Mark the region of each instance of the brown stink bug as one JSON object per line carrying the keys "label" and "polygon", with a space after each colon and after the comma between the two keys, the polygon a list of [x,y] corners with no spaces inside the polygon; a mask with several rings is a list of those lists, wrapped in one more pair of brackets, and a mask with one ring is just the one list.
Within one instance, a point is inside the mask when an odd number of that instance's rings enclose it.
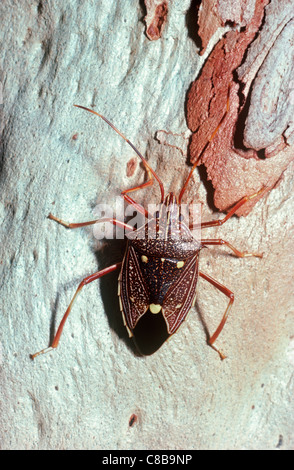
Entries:
{"label": "brown stink bug", "polygon": [[[163,328],[165,339],[174,334],[185,319],[196,299],[196,288],[198,276],[206,280],[228,297],[229,301],[220,323],[213,335],[208,338],[208,344],[219,353],[222,360],[226,357],[214,345],[225,324],[234,300],[234,294],[225,286],[199,270],[199,255],[202,248],[211,245],[225,245],[234,252],[237,257],[257,256],[262,258],[262,254],[242,252],[223,239],[195,239],[192,232],[196,227],[203,228],[222,225],[235,214],[238,209],[248,201],[260,195],[265,190],[263,189],[250,196],[245,196],[231,208],[223,219],[206,222],[197,225],[190,225],[183,220],[180,208],[183,195],[197,163],[193,166],[178,198],[172,192],[165,196],[163,183],[132,143],[103,116],[88,108],[77,106],[99,116],[117,132],[133,149],[141,159],[147,172],[148,178],[143,184],[123,191],[121,194],[125,201],[133,206],[135,210],[146,217],[147,221],[139,229],[113,218],[108,218],[80,223],[68,223],[50,214],[49,218],[71,229],[98,223],[107,222],[124,228],[127,232],[128,242],[123,260],[85,278],[79,285],[63,317],[51,346],[32,355],[32,359],[57,347],[67,318],[77,296],[85,285],[115,270],[120,270],[118,281],[118,295],[124,323],[130,336],[133,336],[138,346],[138,338],[146,336],[146,319],[151,318],[155,319],[151,327],[151,336],[157,328]],[[161,203],[160,210],[150,214],[130,197],[129,193],[154,184],[154,178],[158,182],[161,193]],[[142,352],[149,354],[143,344]]]}

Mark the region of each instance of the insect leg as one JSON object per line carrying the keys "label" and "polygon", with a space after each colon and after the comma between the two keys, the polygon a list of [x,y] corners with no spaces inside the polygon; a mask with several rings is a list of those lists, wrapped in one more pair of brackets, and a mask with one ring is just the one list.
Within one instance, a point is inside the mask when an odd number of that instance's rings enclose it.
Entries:
{"label": "insect leg", "polygon": [[132,188],[127,189],[121,192],[121,196],[125,199],[125,201],[135,207],[136,210],[144,215],[148,219],[150,216],[147,210],[143,208],[140,204],[136,203],[129,195],[128,197],[128,193],[136,191],[145,188],[154,184],[153,175],[154,175],[159,182],[161,190],[162,197],[162,201],[163,203],[164,192],[162,184],[155,173],[148,164],[146,160],[144,158],[131,143],[127,139],[127,141],[132,147],[140,157],[143,162],[145,168],[148,176],[148,180],[140,185],[137,186]]}
{"label": "insect leg", "polygon": [[50,347],[44,349],[30,356],[32,360],[39,355],[46,353],[57,347],[66,321],[71,311],[73,305],[78,295],[81,291],[84,286],[99,278],[120,268],[122,264],[122,262],[115,264],[97,272],[89,276],[82,280],[77,289],[63,317],[57,331],[52,343]]}
{"label": "insect leg", "polygon": [[[265,187],[262,187],[259,191],[255,193],[250,196],[245,196],[238,202],[234,205],[223,219],[220,219],[212,221],[201,223],[201,228],[205,228],[214,226],[218,226],[222,225],[226,222],[236,213],[238,209],[244,205],[247,202],[264,193],[266,189]],[[197,225],[192,225],[188,227],[192,230],[200,227],[200,224],[195,224]]]}
{"label": "insect leg", "polygon": [[131,205],[140,213],[144,215],[147,219],[149,218],[149,214],[147,210],[139,204],[134,201],[131,197],[126,194],[125,194],[122,192],[121,194],[127,203]]}
{"label": "insect leg", "polygon": [[203,272],[199,271],[199,275],[204,279],[210,283],[228,297],[229,297],[229,302],[225,312],[219,325],[213,335],[209,338],[208,343],[213,349],[217,351],[220,356],[222,360],[226,358],[226,356],[214,346],[214,343],[221,332],[226,322],[229,313],[234,301],[234,294],[227,288],[214,279],[208,275],[204,274]]}
{"label": "insect leg", "polygon": [[111,218],[106,218],[90,221],[79,223],[68,223],[54,216],[50,213],[49,212],[48,218],[55,221],[60,224],[67,228],[72,229],[86,226],[91,225],[98,223],[104,223],[108,222],[114,224],[112,225],[117,225],[126,229],[127,230],[133,231],[134,229],[133,227],[118,220]]}
{"label": "insect leg", "polygon": [[233,251],[237,257],[242,257],[240,258],[249,257],[257,257],[262,258],[263,254],[262,253],[250,252],[241,252],[228,242],[224,240],[220,239],[203,239],[202,241],[201,239],[201,244],[206,245],[225,245]]}

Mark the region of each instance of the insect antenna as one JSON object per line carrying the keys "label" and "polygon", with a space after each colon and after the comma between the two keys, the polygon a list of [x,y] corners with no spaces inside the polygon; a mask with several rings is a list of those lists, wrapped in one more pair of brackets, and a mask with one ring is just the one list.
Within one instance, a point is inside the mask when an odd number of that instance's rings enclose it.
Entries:
{"label": "insect antenna", "polygon": [[128,143],[141,159],[144,165],[147,170],[147,172],[152,174],[159,184],[161,193],[161,201],[163,204],[164,200],[164,187],[162,182],[155,172],[149,165],[145,159],[142,155],[136,148],[129,139],[128,139],[110,122],[107,118],[91,109],[78,105],[74,105],[74,106],[85,110],[91,113],[100,117],[117,133]]}

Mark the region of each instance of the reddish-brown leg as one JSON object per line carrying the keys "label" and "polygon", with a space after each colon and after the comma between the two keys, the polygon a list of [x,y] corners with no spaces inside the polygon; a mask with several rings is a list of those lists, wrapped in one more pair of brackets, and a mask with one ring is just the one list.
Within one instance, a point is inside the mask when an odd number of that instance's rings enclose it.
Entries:
{"label": "reddish-brown leg", "polygon": [[[154,184],[153,176],[152,175],[156,173],[150,168],[146,160],[141,156],[141,158],[145,167],[148,176],[148,180],[140,185],[136,186],[137,187],[130,188],[121,192],[121,196],[125,199],[125,201],[135,207],[136,210],[144,215],[147,219],[151,217],[150,216],[147,210],[143,208],[140,204],[136,203],[129,195],[128,197],[128,193],[136,191],[145,188]],[[156,177],[160,182],[161,185],[162,183],[158,178],[156,175]],[[138,151],[131,145],[136,151],[138,154]],[[129,144],[130,142],[126,139],[125,139]],[[163,192],[162,195],[164,194]]]}
{"label": "reddish-brown leg", "polygon": [[49,213],[48,218],[55,221],[60,224],[67,228],[72,229],[78,228],[99,223],[106,223],[108,222],[131,231],[135,230],[134,229],[133,227],[118,220],[111,218],[106,218],[90,221],[79,223],[69,223],[52,215],[53,214]]}
{"label": "reddish-brown leg", "polygon": [[[121,194],[122,196],[128,204],[132,205],[138,212],[144,215],[148,220],[149,217],[149,215],[148,211],[139,204],[134,201],[131,197],[126,194],[122,192]],[[134,189],[141,189],[138,187]],[[133,189],[135,188],[131,188]]]}
{"label": "reddish-brown leg", "polygon": [[220,356],[222,360],[226,358],[226,356],[214,346],[214,343],[221,332],[225,324],[234,301],[234,294],[227,288],[211,277],[199,271],[199,275],[204,279],[210,283],[228,297],[229,297],[229,302],[225,312],[221,321],[219,325],[213,335],[209,338],[208,343],[215,351],[217,351]]}
{"label": "reddish-brown leg", "polygon": [[224,240],[220,239],[204,239],[200,242],[204,245],[225,245],[233,251],[237,257],[242,257],[240,258],[249,257],[258,257],[262,258],[263,254],[262,253],[250,252],[241,252],[228,242]]}
{"label": "reddish-brown leg", "polygon": [[263,187],[257,192],[250,196],[245,196],[238,202],[234,205],[223,219],[213,220],[215,221],[210,221],[199,224],[194,225],[190,225],[189,228],[192,230],[200,227],[204,228],[223,225],[226,222],[237,212],[237,210],[250,200],[260,195],[265,192],[266,188]]}
{"label": "reddish-brown leg", "polygon": [[57,347],[66,321],[71,311],[73,305],[78,295],[81,291],[84,286],[99,278],[116,270],[122,266],[122,262],[115,264],[93,274],[89,276],[82,280],[77,289],[63,317],[57,331],[52,343],[50,347],[44,349],[30,356],[32,360],[33,359],[38,356],[42,354],[46,353]]}

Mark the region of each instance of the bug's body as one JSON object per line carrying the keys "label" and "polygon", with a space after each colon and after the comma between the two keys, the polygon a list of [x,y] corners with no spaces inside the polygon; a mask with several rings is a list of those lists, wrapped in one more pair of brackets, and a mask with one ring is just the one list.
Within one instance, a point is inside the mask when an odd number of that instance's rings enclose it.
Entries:
{"label": "bug's body", "polygon": [[[196,288],[198,275],[210,283],[229,298],[228,306],[216,330],[212,336],[208,335],[208,344],[219,353],[222,360],[226,357],[213,345],[223,328],[234,300],[234,295],[230,290],[208,275],[198,269],[199,253],[203,246],[214,245],[226,245],[239,257],[252,256],[263,257],[258,253],[241,252],[228,242],[221,239],[195,239],[191,231],[195,228],[205,228],[222,225],[242,206],[255,197],[260,196],[264,192],[264,188],[250,196],[245,196],[231,208],[223,219],[206,222],[194,225],[186,225],[180,212],[182,198],[192,174],[198,163],[197,161],[191,170],[178,198],[171,192],[164,198],[164,188],[162,182],[141,154],[128,139],[103,116],[90,109],[78,106],[100,117],[112,127],[133,149],[142,161],[147,172],[148,180],[139,186],[125,190],[121,194],[125,201],[146,217],[147,221],[141,228],[134,230],[132,226],[115,219],[103,219],[79,223],[68,223],[49,214],[49,218],[54,220],[68,228],[77,228],[97,223],[108,222],[124,228],[128,233],[128,243],[123,261],[110,266],[91,275],[82,280],[75,293],[62,319],[51,346],[32,355],[33,360],[36,356],[47,352],[58,346],[64,325],[77,296],[85,285],[113,271],[120,269],[118,288],[119,300],[124,322],[130,336],[136,336],[139,326],[144,325],[140,332],[144,339],[146,335],[146,319],[152,318],[156,320],[151,327],[151,337],[157,329],[164,330],[165,339],[175,333],[188,314],[196,299]],[[153,184],[153,177],[159,183],[161,194],[161,208],[153,217],[127,194]],[[218,127],[209,140],[208,145],[217,131]],[[224,121],[225,113],[219,125]],[[161,341],[156,347],[160,347]]]}
{"label": "bug's body", "polygon": [[158,216],[151,219],[144,226],[128,235],[129,239],[120,274],[118,292],[120,300],[120,306],[125,324],[130,336],[142,316],[148,311],[153,314],[162,314],[166,324],[168,335],[174,334],[185,319],[195,300],[198,275],[198,264],[199,252],[202,246],[200,242],[194,239],[190,230],[186,224],[180,220],[179,208],[175,197],[171,192],[166,198]]}

